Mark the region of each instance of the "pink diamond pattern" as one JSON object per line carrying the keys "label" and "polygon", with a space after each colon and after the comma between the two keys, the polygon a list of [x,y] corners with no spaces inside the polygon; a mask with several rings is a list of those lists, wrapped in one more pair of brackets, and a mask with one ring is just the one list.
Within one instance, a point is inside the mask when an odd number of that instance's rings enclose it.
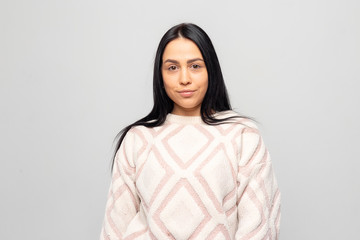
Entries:
{"label": "pink diamond pattern", "polygon": [[[144,204],[147,209],[151,206],[159,192],[168,181],[168,180],[174,172],[164,160],[159,152],[156,147],[153,147],[146,161],[142,165],[139,170],[136,178],[137,178],[138,185],[137,186],[141,193],[142,193],[141,198]],[[150,167],[145,167],[148,163]]]}
{"label": "pink diamond pattern", "polygon": [[[242,128],[236,129],[236,124],[223,125],[210,128],[199,124],[189,125],[165,125],[149,129],[135,128],[131,131],[135,134],[133,147],[129,140],[119,155],[125,175],[120,175],[120,169],[116,166],[112,181],[114,186],[109,195],[109,204],[106,210],[105,228],[103,228],[102,239],[107,239],[111,236],[120,239],[179,239],[231,239],[230,234],[235,233],[233,219],[241,218],[237,225],[236,234],[243,239],[253,239],[259,235],[263,239],[278,239],[278,229],[280,222],[280,193],[276,185],[268,186],[266,180],[273,180],[268,164],[269,155],[257,130],[253,128]],[[149,225],[145,228],[133,228],[134,232],[127,232],[127,236],[123,236],[125,224],[132,217],[127,213],[139,211],[139,205],[136,193],[140,198],[141,210],[145,209],[145,214],[137,215],[148,219]],[[252,182],[242,188],[251,172],[247,166],[256,163],[264,163],[258,170]],[[178,179],[180,174],[192,164],[196,169],[192,171],[193,175]],[[218,140],[219,135],[225,141],[227,134],[231,134],[230,147]],[[275,221],[273,229],[265,229],[269,217]],[[231,225],[224,225],[224,216],[232,221]],[[238,156],[240,163],[234,162],[230,157]],[[134,180],[136,184],[131,187],[127,185]],[[215,225],[212,219],[219,220]],[[132,151],[125,150],[128,145]],[[177,164],[168,164],[171,160]],[[208,149],[209,145],[216,148]],[[239,177],[245,181],[238,181]]]}
{"label": "pink diamond pattern", "polygon": [[[236,188],[236,174],[230,162],[223,144],[220,144],[199,166],[195,171],[195,175],[198,179],[201,184],[204,188],[206,193],[213,203],[217,210],[221,213],[225,210],[222,208],[223,200],[227,200],[235,194]],[[221,182],[221,179],[226,180],[224,176],[228,176],[232,176],[232,184],[228,184],[227,182]],[[223,189],[223,186],[231,186],[227,189]],[[206,178],[203,176],[215,176],[211,178]],[[225,195],[227,196],[223,199],[221,197]]]}
{"label": "pink diamond pattern", "polygon": [[[206,148],[210,142],[214,139],[213,135],[211,134],[202,127],[198,125],[184,125],[186,126],[181,126],[174,130],[163,139],[163,143],[166,149],[170,155],[181,168],[185,169],[193,163],[202,153]],[[186,136],[190,135],[194,137],[190,141],[186,140]],[[181,151],[183,150],[175,147],[175,146],[183,146],[183,147],[187,151]],[[200,134],[194,134],[194,131],[198,132]]]}
{"label": "pink diamond pattern", "polygon": [[131,130],[136,134],[136,135],[139,140],[140,138],[141,144],[142,142],[141,147],[140,147],[139,143],[136,150],[135,148],[135,152],[137,152],[137,154],[138,158],[145,150],[147,146],[147,140],[146,142],[145,137],[143,133],[143,132],[136,128],[135,128]]}
{"label": "pink diamond pattern", "polygon": [[225,239],[227,240],[231,240],[231,236],[230,238],[229,234],[224,225],[220,224],[209,234],[207,240],[221,240]]}
{"label": "pink diamond pattern", "polygon": [[221,134],[225,136],[226,135],[232,131],[236,126],[237,128],[237,125],[233,124],[226,124],[222,125],[215,126],[215,127]]}
{"label": "pink diamond pattern", "polygon": [[[135,202],[134,196],[125,184],[122,185],[122,186],[118,188],[116,192],[110,192],[110,196],[113,198],[113,202],[111,204],[107,209],[107,219],[111,228],[115,232],[117,236],[121,236],[121,232],[116,223],[116,221],[118,218],[118,214],[114,210],[114,206],[118,201],[121,202]],[[128,206],[122,206],[126,209],[119,209],[122,211],[126,212],[129,210],[127,209],[126,208]]]}
{"label": "pink diamond pattern", "polygon": [[[211,217],[207,211],[205,206],[201,200],[196,192],[186,178],[181,178],[177,183],[161,204],[155,213],[154,217],[155,221],[163,232],[171,239],[179,239],[179,236],[187,236],[186,239],[193,239],[199,234]],[[181,228],[181,222],[183,222],[185,226],[189,226],[189,221],[192,221],[190,225],[193,226],[193,229],[186,228]],[[171,219],[172,222],[166,222],[162,219]],[[182,208],[182,213],[179,215],[179,208]],[[174,210],[178,215],[172,215]],[[187,219],[186,223],[181,219]],[[197,209],[195,210],[190,210],[191,209]]]}

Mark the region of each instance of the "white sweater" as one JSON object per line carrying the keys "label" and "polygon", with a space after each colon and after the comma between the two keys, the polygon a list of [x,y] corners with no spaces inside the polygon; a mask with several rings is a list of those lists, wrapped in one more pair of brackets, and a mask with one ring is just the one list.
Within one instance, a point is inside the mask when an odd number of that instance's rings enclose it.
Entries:
{"label": "white sweater", "polygon": [[[269,154],[254,122],[243,118],[238,118],[229,123],[213,126],[205,124],[199,116],[191,117],[168,114],[166,121],[162,126],[151,128],[140,126],[133,127],[126,135],[116,155],[112,177],[100,239],[135,239],[139,240],[158,239],[199,239],[232,239],[278,239],[280,226],[280,194],[274,174]],[[235,115],[232,110],[215,114],[219,118]]]}

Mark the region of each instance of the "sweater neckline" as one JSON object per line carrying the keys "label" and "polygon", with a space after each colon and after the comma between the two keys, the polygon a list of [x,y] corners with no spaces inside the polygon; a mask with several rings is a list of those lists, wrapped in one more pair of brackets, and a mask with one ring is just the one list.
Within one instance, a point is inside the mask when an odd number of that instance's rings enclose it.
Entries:
{"label": "sweater neckline", "polygon": [[186,124],[194,124],[203,123],[201,116],[190,116],[178,115],[170,113],[168,113],[167,116],[166,121],[173,123]]}

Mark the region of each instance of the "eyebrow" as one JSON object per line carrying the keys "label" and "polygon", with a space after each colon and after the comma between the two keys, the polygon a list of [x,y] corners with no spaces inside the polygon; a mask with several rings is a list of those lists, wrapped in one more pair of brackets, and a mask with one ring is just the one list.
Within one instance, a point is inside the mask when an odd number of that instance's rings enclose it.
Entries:
{"label": "eyebrow", "polygon": [[[195,59],[189,59],[187,62],[187,63],[191,63],[197,61],[205,61],[203,59],[199,58],[193,58]],[[168,62],[175,63],[180,63],[176,60],[170,59],[168,59],[164,61],[164,63]]]}

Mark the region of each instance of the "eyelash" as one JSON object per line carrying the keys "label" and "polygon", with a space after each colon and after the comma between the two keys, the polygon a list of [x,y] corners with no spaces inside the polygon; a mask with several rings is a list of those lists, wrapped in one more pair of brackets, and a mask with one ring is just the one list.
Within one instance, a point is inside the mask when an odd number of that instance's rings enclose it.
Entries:
{"label": "eyelash", "polygon": [[[193,69],[197,69],[201,68],[201,66],[197,64],[193,64],[191,67],[195,68]],[[196,68],[193,67],[196,66]]]}
{"label": "eyelash", "polygon": [[[173,71],[177,68],[176,66],[170,66],[169,65],[168,70]],[[173,69],[174,67],[175,69]]]}
{"label": "eyelash", "polygon": [[[192,68],[196,70],[196,69],[200,69],[202,67],[200,65],[196,64],[192,64],[191,67]],[[176,70],[177,66],[171,65],[173,66],[169,66],[168,69],[169,71],[173,71]],[[174,68],[176,69],[173,69]]]}

